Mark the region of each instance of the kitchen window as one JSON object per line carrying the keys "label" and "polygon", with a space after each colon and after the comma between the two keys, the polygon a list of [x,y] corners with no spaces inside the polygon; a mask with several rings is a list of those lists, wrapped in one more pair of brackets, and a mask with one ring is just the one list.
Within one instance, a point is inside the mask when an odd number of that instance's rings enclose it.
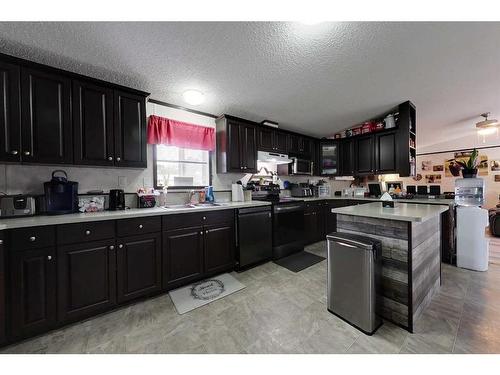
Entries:
{"label": "kitchen window", "polygon": [[154,177],[155,187],[159,188],[167,186],[170,189],[201,187],[207,186],[211,184],[211,170],[210,166],[211,158],[210,151],[184,148],[175,146],[159,145],[154,145]]}

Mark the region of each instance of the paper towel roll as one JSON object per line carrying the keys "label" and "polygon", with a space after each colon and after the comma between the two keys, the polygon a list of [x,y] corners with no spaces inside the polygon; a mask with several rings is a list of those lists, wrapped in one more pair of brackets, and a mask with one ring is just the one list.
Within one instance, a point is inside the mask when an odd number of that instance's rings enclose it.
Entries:
{"label": "paper towel roll", "polygon": [[232,184],[232,201],[244,201],[243,187],[239,184]]}

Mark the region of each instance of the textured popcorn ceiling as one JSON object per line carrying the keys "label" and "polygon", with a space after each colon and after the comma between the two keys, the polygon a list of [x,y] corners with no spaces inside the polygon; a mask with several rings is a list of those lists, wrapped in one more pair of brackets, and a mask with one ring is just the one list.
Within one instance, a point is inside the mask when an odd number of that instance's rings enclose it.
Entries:
{"label": "textured popcorn ceiling", "polygon": [[324,136],[378,114],[406,99],[412,100],[418,107],[419,147],[465,136],[474,136],[473,125],[479,113],[490,110],[495,117],[500,117],[500,23],[326,23],[310,26],[294,23],[194,23],[0,23],[0,51],[151,92],[153,98],[185,106],[181,94],[185,89],[194,88],[203,91],[208,99],[198,109],[216,114],[227,113],[259,121],[266,119],[277,121],[284,127],[317,136]]}

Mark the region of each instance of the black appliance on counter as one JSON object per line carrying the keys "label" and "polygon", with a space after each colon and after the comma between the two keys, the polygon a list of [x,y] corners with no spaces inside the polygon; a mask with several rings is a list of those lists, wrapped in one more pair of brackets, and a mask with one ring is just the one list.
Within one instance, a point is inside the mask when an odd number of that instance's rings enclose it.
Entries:
{"label": "black appliance on counter", "polygon": [[14,217],[31,216],[35,215],[35,197],[28,195],[20,195],[0,195],[0,218]]}
{"label": "black appliance on counter", "polygon": [[294,197],[312,197],[313,195],[313,191],[309,184],[305,183],[301,183],[297,184],[292,184],[291,187],[291,196]]}
{"label": "black appliance on counter", "polygon": [[125,208],[125,194],[123,190],[121,189],[111,189],[109,193],[109,210],[124,210]]}
{"label": "black appliance on counter", "polygon": [[[50,181],[44,183],[46,214],[51,215],[68,214],[78,212],[78,182],[68,181],[67,173],[63,170],[56,170],[52,172],[52,177]],[[56,174],[62,174],[65,176],[56,176]]]}
{"label": "black appliance on counter", "polygon": [[280,192],[279,185],[271,184],[264,186],[256,186],[252,196],[254,200],[268,201],[272,203],[273,255],[273,259],[279,259],[304,250],[305,229],[304,228],[304,202],[300,200],[287,198],[280,198],[279,193]]}
{"label": "black appliance on counter", "polygon": [[272,227],[272,208],[268,206],[256,207],[238,209],[237,220],[237,269],[242,270],[269,260],[273,258]]}

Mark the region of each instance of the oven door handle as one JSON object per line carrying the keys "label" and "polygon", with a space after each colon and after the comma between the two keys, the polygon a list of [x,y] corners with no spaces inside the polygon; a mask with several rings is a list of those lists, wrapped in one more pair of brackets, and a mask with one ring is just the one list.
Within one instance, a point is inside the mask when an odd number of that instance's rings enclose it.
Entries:
{"label": "oven door handle", "polygon": [[293,211],[298,211],[303,210],[303,205],[294,205],[292,206],[274,207],[274,211],[277,213],[281,213]]}

